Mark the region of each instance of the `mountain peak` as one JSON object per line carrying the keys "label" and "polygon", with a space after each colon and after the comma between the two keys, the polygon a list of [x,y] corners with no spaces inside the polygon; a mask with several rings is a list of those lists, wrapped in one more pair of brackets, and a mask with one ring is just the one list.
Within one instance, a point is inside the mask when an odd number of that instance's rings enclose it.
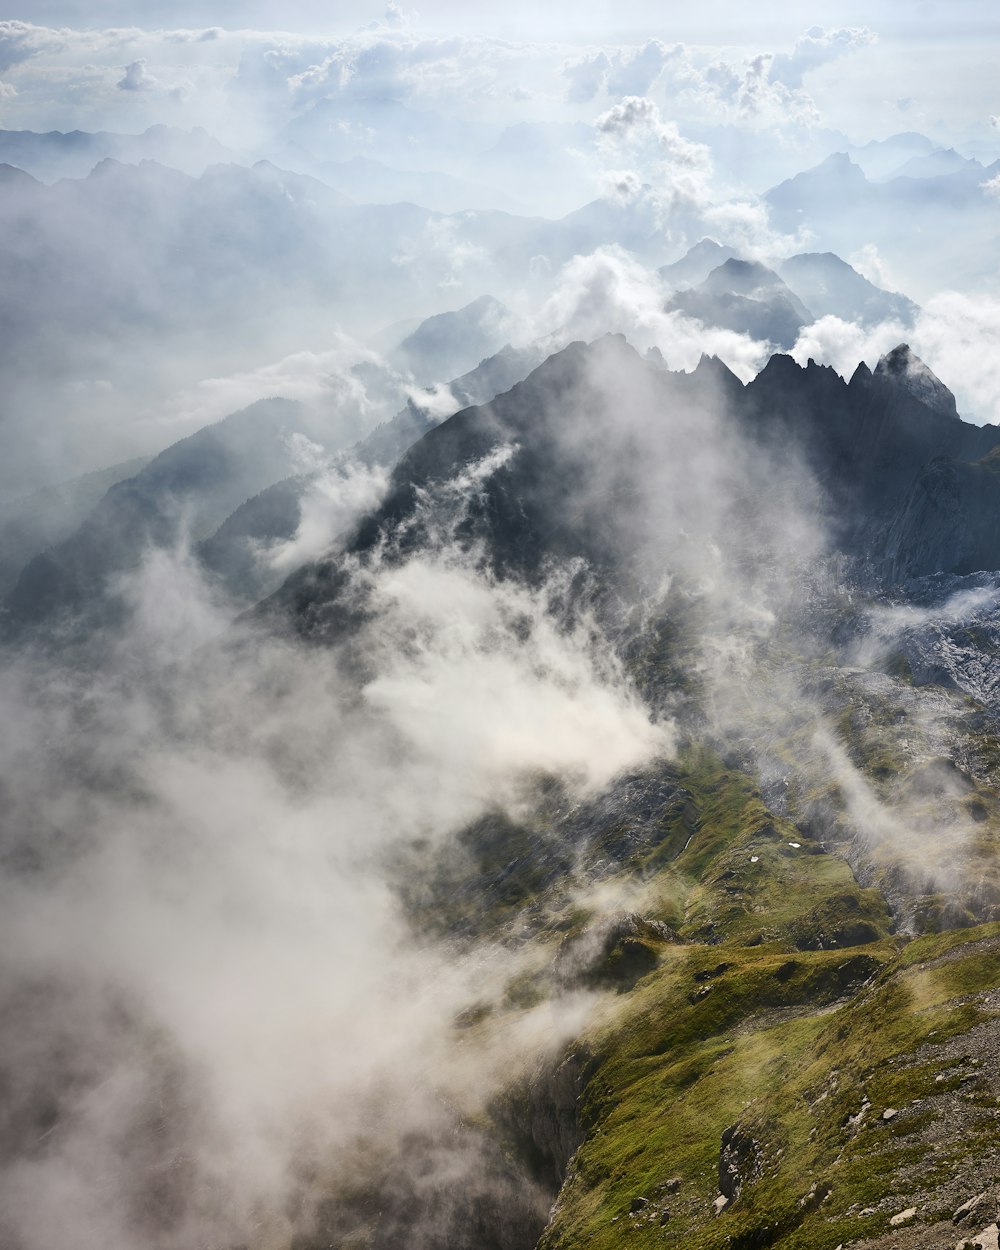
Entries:
{"label": "mountain peak", "polygon": [[702,285],[707,289],[717,292],[724,291],[747,295],[751,295],[763,289],[779,288],[785,285],[777,273],[759,262],[747,260],[737,257],[730,257],[712,270]]}
{"label": "mountain peak", "polygon": [[681,259],[660,268],[658,272],[661,277],[675,286],[685,285],[690,286],[696,285],[704,280],[712,270],[726,260],[737,256],[736,252],[730,247],[722,245],[710,238],[704,237],[689,249]]}
{"label": "mountain peak", "polygon": [[957,405],[953,394],[905,342],[881,357],[875,370],[874,377],[892,381],[901,386],[912,396],[940,415],[958,419]]}

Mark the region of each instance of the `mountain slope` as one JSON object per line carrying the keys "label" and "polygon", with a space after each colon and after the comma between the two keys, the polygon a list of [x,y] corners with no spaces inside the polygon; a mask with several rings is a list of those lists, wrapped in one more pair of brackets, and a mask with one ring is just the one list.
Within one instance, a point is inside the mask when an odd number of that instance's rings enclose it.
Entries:
{"label": "mountain slope", "polygon": [[848,264],[832,253],[803,253],[789,258],[778,266],[781,277],[816,317],[831,315],[866,326],[893,319],[905,327],[911,325],[918,311],[917,306],[904,296],[885,291],[871,283]]}
{"label": "mountain slope", "polygon": [[[831,369],[777,355],[746,388],[723,366],[706,358],[693,374],[671,373],[644,362],[620,337],[610,336],[588,347],[576,343],[551,357],[524,381],[483,407],[462,410],[417,441],[395,467],[384,504],[362,522],[347,551],[361,555],[398,530],[402,552],[418,549],[430,533],[422,512],[428,493],[492,458],[496,461],[452,524],[464,544],[482,543],[485,556],[496,570],[536,577],[548,561],[580,558],[618,578],[643,577],[663,559],[674,573],[700,564],[706,543],[732,546],[737,533],[760,549],[741,551],[741,560],[756,560],[774,542],[781,551],[785,492],[806,491],[815,522],[829,526],[828,540],[854,558],[881,561],[885,525],[924,467],[940,455],[975,462],[1000,442],[1000,429],[968,425],[953,416],[950,392],[903,346],[882,360],[874,374],[861,365],[848,385]],[[330,564],[297,572],[267,606],[305,633],[323,629],[328,597],[340,584]],[[701,464],[695,479],[683,471],[686,458]]]}
{"label": "mountain slope", "polygon": [[[303,503],[316,485],[316,474],[302,474],[278,482],[241,504],[210,537],[198,544],[197,554],[202,566],[223,584],[230,596],[249,604],[274,590],[278,575],[267,565],[267,553],[277,545],[292,540],[301,524]],[[346,470],[357,463],[368,468],[391,468],[408,447],[440,421],[441,417],[420,406],[416,395],[393,419],[380,425],[339,459]],[[486,402],[521,381],[539,362],[539,349],[507,347],[466,374],[449,382],[447,388],[456,408]],[[331,546],[343,536],[331,533],[329,539]]]}
{"label": "mountain slope", "polygon": [[802,329],[816,318],[776,273],[759,263],[730,258],[712,270],[700,284],[673,296],[667,305],[667,310],[677,310],[696,318],[704,324],[717,326],[786,348],[793,347]]}
{"label": "mountain slope", "polygon": [[302,406],[289,400],[264,400],[169,447],[142,467],[138,473],[112,486],[75,532],[29,562],[5,602],[7,628],[19,631],[48,622],[55,623],[83,609],[99,607],[115,578],[133,569],[150,550],[173,547],[185,533],[197,537],[218,525],[239,504],[294,466],[293,433],[310,427]]}
{"label": "mountain slope", "polygon": [[[536,959],[501,1003],[476,1002],[456,1025],[472,1041],[539,1001],[557,1015],[583,989],[600,995],[593,1017],[553,1058],[512,1081],[492,1102],[485,1128],[525,1177],[521,1195],[483,1221],[481,1244],[563,1250],[581,1245],[834,1250],[837,1245],[919,1250],[989,1228],[1000,1171],[994,1116],[1000,1095],[998,965],[1000,938],[998,703],[978,704],[931,684],[913,685],[886,653],[861,654],[864,584],[822,581],[787,480],[790,434],[831,497],[857,510],[839,532],[858,538],[859,516],[906,486],[908,469],[941,446],[970,455],[1000,434],[956,421],[936,386],[915,395],[904,372],[887,364],[847,385],[832,371],[778,357],[747,388],[707,359],[691,376],[654,369],[617,337],[567,347],[491,404],[458,413],[420,439],[397,465],[385,502],[359,526],[344,563],[331,559],[295,575],[255,617],[368,661],[350,642],[380,611],[363,578],[414,561],[470,559],[488,578],[548,585],[555,569],[570,569],[550,608],[566,626],[586,611],[601,645],[614,649],[654,715],[672,717],[679,749],[581,802],[545,780],[510,813],[489,814],[459,834],[461,855],[418,839],[399,855],[393,880],[420,931],[453,941],[495,941],[533,950]],[[398,1161],[390,1155],[320,1215],[302,1250],[357,1238],[381,1249],[415,1228],[435,1246],[456,1245],[453,1214],[473,1224],[490,1205],[475,1181],[453,1201],[437,1186],[419,1193],[393,1188]],[[724,506],[705,516],[705,447],[712,445],[711,489],[728,492]],[[545,1224],[535,1186],[554,1201]],[[771,575],[788,598],[770,599]],[[904,346],[893,359],[915,366]]]}

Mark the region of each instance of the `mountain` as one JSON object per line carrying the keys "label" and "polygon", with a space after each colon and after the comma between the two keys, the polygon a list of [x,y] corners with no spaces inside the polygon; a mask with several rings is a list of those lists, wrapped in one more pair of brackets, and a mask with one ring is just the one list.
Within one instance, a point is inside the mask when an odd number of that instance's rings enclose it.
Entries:
{"label": "mountain", "polygon": [[902,583],[935,573],[967,574],[995,568],[1000,547],[1000,456],[995,449],[978,461],[968,462],[946,457],[937,458],[923,469],[889,521],[884,541],[884,567],[890,582]]}
{"label": "mountain", "polygon": [[756,196],[764,188],[822,159],[832,151],[843,150],[851,142],[844,133],[821,125],[801,123],[785,117],[780,124],[763,124],[750,129],[736,122],[709,124],[699,119],[688,119],[683,128],[686,137],[710,148],[715,168],[725,169],[733,184]]}
{"label": "mountain", "polygon": [[722,327],[785,348],[791,348],[797,340],[801,329],[816,319],[776,272],[757,262],[750,262],[733,257],[712,270],[699,285],[675,294],[667,303],[667,310],[675,310],[696,318],[704,324]]}
{"label": "mountain", "polygon": [[[6,555],[5,615],[9,629],[49,628],[77,612],[105,612],[114,596],[115,583],[152,550],[172,548],[183,540],[192,544],[200,564],[232,596],[247,603],[274,589],[276,575],[266,562],[269,549],[294,537],[302,516],[302,502],[324,470],[301,470],[295,439],[304,437],[330,457],[329,472],[338,464],[389,468],[409,446],[440,420],[441,395],[427,395],[428,407],[421,407],[416,392],[392,419],[377,426],[352,447],[356,426],[342,416],[330,417],[322,408],[280,399],[263,400],[168,447],[155,458],[130,462],[10,503],[0,520],[0,554]],[[484,402],[518,382],[540,361],[540,349],[505,347],[445,385],[450,411]],[[469,317],[505,314],[500,304],[486,297]],[[413,344],[414,362],[424,359]],[[437,342],[430,324],[430,346]]]}
{"label": "mountain", "polygon": [[[404,998],[411,1029],[415,962],[400,995],[399,935],[419,954],[440,950],[420,1011],[435,1011],[446,977],[470,970],[417,1067],[430,1092],[395,1120],[381,1069],[347,1142],[324,1134],[291,1216],[281,1202],[284,1245],[568,1250],[662,1245],[720,1250],[864,1244],[916,1250],[990,1229],[1000,1168],[995,1129],[1000,868],[1000,712],[991,647],[1000,633],[998,576],[928,578],[908,592],[872,568],[903,544],[913,484],[948,458],[968,480],[993,473],[1000,432],[960,421],[947,390],[903,344],[847,383],[832,370],[778,355],[746,386],[714,357],[680,374],[611,335],[554,352],[510,387],[420,433],[409,410],[379,432],[368,454],[418,433],[391,472],[386,494],[326,556],[301,568],[218,642],[193,646],[186,683],[158,686],[143,655],[136,712],[120,725],[107,670],[56,669],[70,690],[57,712],[76,729],[63,768],[44,767],[26,831],[3,835],[7,879],[25,879],[31,914],[48,888],[88,851],[79,824],[66,829],[65,776],[94,768],[94,824],[122,823],[111,893],[121,895],[122,860],[139,854],[137,823],[152,806],[151,901],[204,878],[210,857],[195,830],[192,879],[172,876],[189,832],[176,804],[217,791],[233,825],[233,863],[246,870],[256,821],[274,852],[256,899],[269,898],[314,837],[320,846],[289,894],[290,927],[328,912],[342,860],[308,893],[336,843],[336,818],[360,824],[360,856],[379,860],[378,904],[395,918],[387,996]],[[129,1196],[121,1226],[148,1229],[198,1223],[190,1160],[178,1192],[168,1163],[188,1139],[167,1073],[187,1073],[149,999],[88,982],[85,997],[116,1006],[82,1067],[61,1018],[65,983],[46,988],[35,949],[13,992],[37,1079],[9,1082],[14,1108],[3,1139],[18,1158],[49,1123],[61,1177],[66,1144],[121,1063],[145,1091],[123,1169]],[[109,574],[108,555],[138,539],[176,535],[178,503],[201,532],[255,475],[279,467],[282,435],[304,418],[295,405],[270,400],[176,445],[116,488],[54,561],[78,589]],[[616,699],[647,738],[642,755],[587,786],[544,751],[593,727],[591,751],[609,751]],[[229,515],[209,541],[258,540],[296,524],[297,483],[286,478]],[[387,760],[372,808],[336,802],[335,770],[359,773],[387,725]],[[478,758],[529,740],[510,801],[498,801],[489,758],[485,799],[467,803]],[[967,512],[986,559],[1000,565],[996,512],[985,492]],[[408,810],[452,785],[463,799],[451,830]],[[510,348],[452,387],[489,387],[527,362]],[[374,951],[365,951],[362,978],[352,964],[344,1019],[354,1028],[369,992]],[[245,799],[233,822],[227,743],[266,743],[236,774]],[[152,762],[140,743],[159,701],[174,732]],[[212,918],[243,899],[230,872],[221,897],[213,877],[202,903]],[[332,1060],[324,1038],[317,1072],[302,1083],[310,1114]],[[184,1005],[201,985],[185,945],[176,968]],[[367,899],[350,918],[342,949],[353,959]],[[755,291],[761,274],[740,269],[719,290]],[[249,1221],[240,1208],[216,1242],[237,1245]],[[206,718],[204,773],[185,725]],[[316,825],[306,828],[309,768],[319,776]],[[316,977],[308,970],[304,1029],[314,1036]],[[219,1193],[214,1136],[206,1171],[212,1213]],[[266,925],[255,951],[274,952],[279,928]],[[99,733],[101,713],[116,720],[115,751]],[[388,1060],[394,1069],[413,1042],[408,1029]],[[275,1111],[268,1100],[264,1126],[270,1164]],[[135,984],[149,986],[144,945]],[[232,988],[229,949],[218,982]],[[23,798],[13,769],[4,795]],[[467,1088],[487,1086],[469,1113]],[[264,800],[284,785],[286,808]],[[425,758],[443,737],[450,754]]]}
{"label": "mountain", "polygon": [[[278,544],[291,542],[301,524],[303,503],[316,483],[316,474],[300,474],[277,482],[238,506],[216,531],[197,545],[196,553],[200,563],[231,597],[248,605],[273,591],[282,576],[267,564],[267,556]],[[340,458],[345,470],[357,463],[369,468],[391,468],[408,447],[441,421],[438,408],[421,408],[417,394],[391,420],[380,425]],[[484,403],[515,385],[540,363],[541,351],[535,347],[517,349],[507,346],[466,374],[446,384],[455,410]],[[344,536],[331,533],[329,539],[331,545]]]}
{"label": "mountain", "polygon": [[842,148],[864,171],[867,177],[874,180],[891,175],[901,165],[910,160],[918,160],[928,156],[935,151],[936,146],[930,138],[917,132],[904,132],[882,140],[872,140],[864,145]]}
{"label": "mountain", "polygon": [[108,158],[129,164],[151,160],[197,177],[211,165],[234,160],[234,154],[200,127],[185,130],[163,125],[153,125],[140,134],[74,131],[66,133],[0,130],[0,161],[16,166],[43,182],[86,177],[97,164]]}
{"label": "mountain", "polygon": [[[565,1250],[582,1244],[744,1247],[844,1243],[918,1247],[988,1225],[1000,1159],[993,1144],[996,946],[1000,929],[995,803],[997,702],[954,699],[904,665],[916,648],[886,625],[884,651],[863,652],[883,610],[925,629],[948,615],[948,592],[884,604],[864,565],[886,550],[871,521],[891,517],[916,473],[946,453],[979,474],[1000,431],[965,425],[905,345],[846,383],[831,370],[778,355],[747,387],[707,357],[691,375],[647,364],[617,335],[558,351],[503,396],[453,416],[417,440],[395,468],[385,501],[360,524],[346,552],[299,571],[253,615],[256,626],[291,632],[346,653],[380,611],[364,577],[466,549],[493,585],[546,587],[565,629],[581,610],[592,629],[608,628],[614,649],[651,708],[675,718],[681,742],[675,756],[621,776],[595,796],[576,802],[552,784],[512,816],[496,812],[462,829],[457,845],[427,859],[426,838],[399,859],[396,879],[416,923],[451,940],[515,942],[539,955],[512,1005],[476,1004],[459,1027],[487,1032],[506,1012],[588,990],[606,995],[603,1014],[492,1101],[486,1128],[544,1194],[504,1197],[502,1217],[473,1180],[454,1205],[432,1191],[396,1187],[400,1156],[388,1155],[357,1189],[324,1207],[308,1249],[365,1231],[371,1245],[390,1247],[415,1226],[453,1246],[452,1218],[478,1221],[480,1244]],[[839,553],[811,545],[807,518],[831,520]],[[994,508],[984,556],[1000,565]],[[489,1171],[506,1196],[512,1176],[499,1161]],[[843,572],[843,555],[858,559],[859,582]],[[977,1123],[989,1130],[983,1144],[967,1136]],[[553,569],[573,571],[552,589]]]}
{"label": "mountain", "polygon": [[[489,457],[510,453],[488,478],[461,525],[464,542],[481,542],[493,567],[502,573],[534,578],[549,560],[583,559],[614,578],[642,576],[642,561],[666,550],[675,573],[700,559],[701,544],[733,544],[741,529],[752,545],[751,531],[737,517],[762,491],[779,500],[790,460],[809,473],[816,513],[826,516],[833,544],[860,561],[885,561],[882,536],[918,474],[941,456],[972,464],[1000,444],[1000,428],[972,426],[956,418],[953,397],[904,344],[882,359],[874,374],[861,364],[848,384],[831,369],[777,355],[745,388],[723,365],[705,358],[692,374],[672,373],[642,359],[617,335],[590,345],[574,344],[552,356],[523,381],[488,404],[459,412],[421,437],[397,463],[382,507],[362,521],[347,551],[355,556],[373,549],[398,529],[404,554],[425,541],[420,511],[428,491]],[[338,621],[336,561],[295,573],[263,610],[307,633],[328,629],[328,617]],[[598,417],[606,390],[630,395],[630,406],[614,433]],[[663,458],[671,441],[691,456],[702,454],[706,468],[699,482],[685,477],[680,466]],[[756,448],[731,460],[713,450],[717,441]],[[744,289],[758,280],[757,271],[742,269]],[[1000,547],[990,557],[1000,567]],[[759,557],[741,548],[745,561]],[[992,530],[981,535],[988,548]]]}
{"label": "mountain", "polygon": [[[990,258],[995,230],[995,203],[984,185],[1000,172],[1000,161],[984,168],[977,161],[960,165],[956,171],[929,176],[893,176],[882,182],[869,181],[862,168],[842,152],[768,190],[764,195],[773,227],[791,234],[805,228],[813,233],[818,247],[845,256],[873,244],[895,272],[903,276],[905,288],[917,293],[962,283],[974,289],[988,287],[993,271]],[[922,244],[926,238],[936,239],[930,256]],[[917,254],[923,259],[919,267],[913,263]]]}
{"label": "mountain", "polygon": [[0,594],[6,594],[12,589],[21,571],[31,558],[68,537],[84,520],[86,516],[112,486],[140,472],[148,458],[140,458],[100,470],[8,500],[0,508]]}
{"label": "mountain", "polygon": [[738,259],[737,253],[730,247],[724,246],[709,238],[704,238],[690,248],[684,256],[677,261],[659,268],[658,274],[673,287],[694,287],[705,281],[711,272],[730,259]]}
{"label": "mountain", "polygon": [[778,265],[778,272],[797,297],[818,317],[830,315],[866,326],[874,325],[884,321],[896,321],[905,327],[912,325],[919,308],[904,296],[883,290],[870,282],[839,257],[829,253],[804,253],[793,256]]}
{"label": "mountain", "polygon": [[173,547],[185,534],[196,539],[215,529],[242,501],[291,471],[295,463],[293,434],[313,431],[313,422],[302,405],[284,399],[263,400],[170,446],[131,476],[116,482],[70,535],[29,561],[5,601],[5,627],[18,632],[45,622],[57,626],[82,611],[114,612],[114,580],[133,570],[150,550]]}
{"label": "mountain", "polygon": [[[600,201],[553,221],[477,209],[446,217],[411,204],[356,205],[314,178],[281,170],[272,164],[210,166],[198,179],[148,160],[132,166],[109,159],[100,162],[87,178],[45,186],[22,172],[11,174],[0,202],[0,365],[7,379],[3,423],[7,453],[0,485],[10,489],[150,450],[135,434],[134,411],[148,411],[208,377],[256,369],[261,360],[326,349],[333,326],[349,324],[361,340],[393,310],[398,320],[435,313],[446,297],[454,308],[489,290],[502,301],[535,266],[550,274],[574,256],[610,244],[626,245],[657,264],[666,244],[653,202],[619,205]],[[53,440],[38,412],[72,412]],[[476,358],[452,362],[450,368],[470,368]]]}
{"label": "mountain", "polygon": [[[538,344],[515,348],[508,344],[492,355],[482,360],[472,369],[448,382],[447,387],[457,410],[485,403],[512,387],[538,366],[545,355],[544,349]],[[352,450],[363,464],[392,466],[407,449],[413,443],[439,421],[427,408],[421,408],[417,395],[393,418],[375,429]]]}
{"label": "mountain", "polygon": [[394,349],[390,358],[399,368],[413,373],[418,382],[427,385],[468,372],[477,362],[494,355],[508,339],[514,327],[512,315],[502,303],[486,294],[458,310],[435,315],[425,320]]}
{"label": "mountain", "polygon": [[984,173],[985,168],[977,159],[964,157],[953,148],[937,148],[927,154],[914,156],[905,161],[897,168],[884,175],[886,179],[900,177],[920,179],[932,178],[959,173],[980,176]]}
{"label": "mountain", "polygon": [[934,412],[947,417],[958,418],[956,402],[954,396],[923,362],[916,357],[907,344],[902,344],[879,359],[874,376],[894,383]]}

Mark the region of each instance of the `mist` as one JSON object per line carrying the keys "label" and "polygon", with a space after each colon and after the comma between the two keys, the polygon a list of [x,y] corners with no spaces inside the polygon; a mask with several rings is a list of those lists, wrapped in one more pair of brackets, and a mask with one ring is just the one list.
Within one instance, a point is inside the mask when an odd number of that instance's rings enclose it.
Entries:
{"label": "mist", "polygon": [[[42,1247],[70,1231],[77,1245],[188,1245],[191,1240],[272,1244],[308,1225],[329,1178],[346,1177],[358,1149],[392,1153],[408,1133],[479,1113],[497,1089],[496,1052],[503,1052],[503,1080],[574,1033],[587,1006],[574,1002],[506,1013],[480,1038],[454,1032],[454,1019],[473,1003],[503,1002],[505,987],[523,968],[518,952],[488,945],[469,952],[419,935],[387,881],[387,865],[414,839],[440,846],[487,809],[529,802],[533,778],[555,774],[583,797],[626,768],[673,749],[668,728],[655,726],[619,672],[594,650],[591,634],[565,633],[549,620],[543,595],[496,584],[446,550],[439,556],[359,573],[370,619],[347,647],[321,651],[247,630],[237,637],[186,555],[152,555],[129,583],[130,618],[96,674],[29,657],[8,667],[3,684],[11,731],[3,747],[10,835],[5,846],[5,1074],[12,1097],[5,1132],[5,1240]],[[464,1176],[476,1160],[454,1163]]]}
{"label": "mist", "polygon": [[[73,3],[0,20],[0,1241],[11,1250],[530,1250],[590,1185],[633,1183],[632,1158],[577,1168],[578,1153],[608,1122],[595,1074],[642,1020],[695,1008],[705,988],[655,996],[694,959],[763,961],[822,950],[829,933],[793,937],[746,898],[740,838],[773,838],[788,861],[824,855],[846,898],[877,896],[886,926],[859,925],[874,977],[912,938],[1000,920],[996,733],[1000,305],[995,296],[1000,139],[991,65],[964,16],[944,19],[821,5],[813,25],[770,8],[655,22],[646,5],[626,5],[614,29],[593,7],[487,19],[432,6],[349,6],[336,19],[310,5],[204,13],[118,3],[84,16]],[[634,1176],[634,1193],[612,1219],[682,1238],[690,1210],[728,1219],[723,1171],[687,1177],[666,1219],[641,1192],[676,1194],[669,1177]],[[728,826],[700,789],[737,785],[751,825]],[[647,1079],[675,1062],[667,1023],[659,1047],[628,1053]]]}

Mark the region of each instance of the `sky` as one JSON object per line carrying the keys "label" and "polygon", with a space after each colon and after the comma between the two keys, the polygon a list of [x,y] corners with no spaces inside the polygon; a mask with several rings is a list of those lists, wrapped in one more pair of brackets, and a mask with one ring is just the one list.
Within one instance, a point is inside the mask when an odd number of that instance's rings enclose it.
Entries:
{"label": "sky", "polygon": [[[397,3],[291,3],[277,8],[264,0],[87,4],[72,0],[34,0],[0,9],[0,123],[8,128],[103,128],[133,130],[155,121],[204,126],[228,141],[247,136],[237,123],[247,110],[233,107],[230,88],[242,62],[298,51],[288,77],[322,64],[353,44],[391,43],[393,56],[382,56],[382,68],[396,73],[373,86],[393,92],[404,80],[423,104],[474,108],[486,119],[593,118],[566,98],[563,68],[573,57],[656,41],[669,49],[680,43],[701,68],[719,61],[742,73],[760,57],[770,58],[772,79],[782,61],[786,86],[815,106],[810,121],[862,140],[920,128],[940,142],[983,146],[993,141],[990,118],[1000,112],[995,70],[998,23],[992,6],[979,3],[894,5],[889,3],[796,5],[772,2],[752,7],[722,0],[696,6],[644,2],[538,5],[516,0],[488,11],[438,0],[411,8]],[[286,103],[293,111],[304,103],[302,85]]]}
{"label": "sky", "polygon": [[[954,231],[949,209],[941,227],[966,249],[962,270],[890,224],[889,237],[849,210],[841,215],[854,231],[817,233],[812,220],[775,226],[761,198],[773,186],[839,152],[912,130],[988,165],[1000,157],[1000,99],[995,70],[1000,22],[984,4],[787,3],[710,0],[698,6],[630,0],[539,5],[519,0],[485,9],[445,0],[350,0],[346,3],[205,0],[201,2],[34,0],[0,7],[0,130],[142,133],[150,127],[201,128],[219,142],[105,149],[118,161],[155,160],[197,179],[213,164],[270,162],[364,202],[430,204],[437,186],[398,184],[380,196],[337,182],[345,165],[360,161],[462,182],[453,197],[459,208],[563,220],[582,210],[623,218],[599,237],[641,252],[630,222],[645,214],[659,250],[643,257],[652,268],[674,260],[705,233],[769,262],[805,250],[833,250],[874,280],[927,306],[946,287],[991,296],[992,272],[981,260],[994,235],[989,211],[981,212],[974,230]],[[541,238],[516,272],[486,261],[503,252],[484,228],[465,239],[458,215],[414,233],[401,221],[373,245],[372,263],[389,258],[391,298],[362,314],[357,301],[373,287],[370,267],[360,290],[338,302],[324,290],[324,315],[292,308],[286,272],[263,244],[252,254],[258,270],[271,260],[282,282],[266,296],[284,309],[256,338],[243,328],[223,350],[204,350],[200,333],[146,358],[138,350],[86,359],[56,398],[38,399],[34,380],[18,406],[20,426],[35,440],[39,409],[71,413],[70,461],[88,443],[86,470],[160,448],[160,414],[193,389],[218,376],[243,375],[305,351],[324,359],[330,332],[364,337],[407,318],[448,311],[484,294],[531,301],[575,250],[597,246],[570,224],[560,249]],[[236,176],[216,173],[199,189],[148,168],[122,177],[132,186],[162,177],[157,236],[150,219],[126,247],[129,196],[112,206],[112,183],[95,184],[78,195],[106,199],[86,240],[103,283],[94,286],[83,264],[77,287],[86,306],[108,287],[128,306],[161,312],[176,286],[170,224],[183,221],[182,202],[197,196],[201,214]],[[993,305],[971,317],[965,307],[947,320],[963,332],[932,338],[942,369],[960,358],[956,381],[975,397],[966,409],[977,420],[1000,413],[1000,383],[968,384],[984,370],[980,328],[990,335],[1000,313]],[[53,243],[45,258],[54,307],[66,312],[64,255],[79,260],[78,214],[54,207],[77,193],[65,186],[48,196]],[[808,352],[850,371],[862,355],[874,361],[884,345],[829,325],[809,341]],[[87,178],[105,150],[72,167],[24,168],[45,182]],[[296,217],[311,272],[323,228],[312,235]],[[250,216],[259,240],[300,238]],[[105,446],[96,430],[126,429],[133,440]],[[61,433],[46,440],[45,463],[68,442]],[[312,223],[310,194],[296,183],[302,216]],[[77,337],[101,319],[86,312]],[[42,479],[66,475],[63,460]],[[749,369],[745,350],[732,363]]]}
{"label": "sky", "polygon": [[[697,6],[651,0],[573,0],[557,0],[544,6],[518,0],[486,10],[454,0],[423,0],[421,4],[404,6],[427,28],[527,38],[588,39],[661,31],[673,37],[708,43],[730,43],[765,36],[779,38],[810,24],[877,24],[881,28],[904,36],[947,37],[995,30],[996,21],[992,6],[979,0],[958,0],[947,5],[924,0],[904,6],[885,0],[870,0],[866,3],[813,3],[807,7],[784,0],[766,0],[751,7],[729,0],[710,0]],[[99,0],[24,0],[4,6],[5,16],[42,24],[91,28],[132,25],[146,29],[190,25],[218,25],[228,29],[274,29],[276,10],[271,0]],[[341,0],[335,5],[318,0],[292,0],[280,7],[281,28],[301,33],[342,32],[381,18],[384,5],[368,0]]]}

